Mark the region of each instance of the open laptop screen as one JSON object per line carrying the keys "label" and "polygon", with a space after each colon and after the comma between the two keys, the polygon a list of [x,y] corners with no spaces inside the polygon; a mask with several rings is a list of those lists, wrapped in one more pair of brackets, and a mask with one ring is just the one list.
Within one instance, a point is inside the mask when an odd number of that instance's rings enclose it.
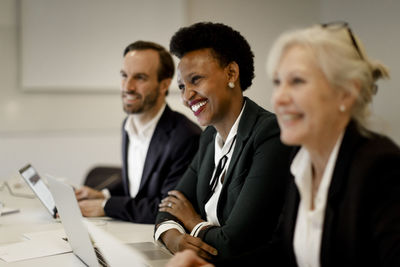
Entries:
{"label": "open laptop screen", "polygon": [[53,217],[54,219],[56,216],[57,212],[54,200],[50,191],[37,172],[31,164],[27,164],[27,165],[20,169],[19,172],[22,177],[39,199]]}

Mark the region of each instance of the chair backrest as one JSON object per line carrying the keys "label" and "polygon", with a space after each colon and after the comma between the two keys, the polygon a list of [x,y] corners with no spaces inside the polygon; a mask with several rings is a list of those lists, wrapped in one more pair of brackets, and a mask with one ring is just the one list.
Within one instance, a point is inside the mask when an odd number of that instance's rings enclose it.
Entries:
{"label": "chair backrest", "polygon": [[101,190],[105,188],[113,189],[116,186],[121,183],[122,177],[122,170],[120,167],[106,166],[96,166],[90,170],[86,176],[84,183],[84,185],[88,186],[97,190]]}

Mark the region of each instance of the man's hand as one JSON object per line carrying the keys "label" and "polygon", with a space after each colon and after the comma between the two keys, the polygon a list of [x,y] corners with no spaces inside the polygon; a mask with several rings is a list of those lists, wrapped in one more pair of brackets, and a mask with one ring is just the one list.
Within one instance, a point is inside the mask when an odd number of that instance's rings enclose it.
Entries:
{"label": "man's hand", "polygon": [[214,265],[207,262],[196,254],[193,250],[186,250],[182,252],[179,252],[173,257],[169,260],[166,266],[167,267],[214,267]]}
{"label": "man's hand", "polygon": [[102,205],[103,199],[93,199],[89,200],[85,200],[79,201],[79,205],[81,210],[82,215],[86,217],[98,217],[105,216],[105,213]]}
{"label": "man's hand", "polygon": [[75,195],[78,201],[86,199],[104,199],[104,196],[102,192],[91,188],[86,186],[82,186],[81,188],[75,190]]}

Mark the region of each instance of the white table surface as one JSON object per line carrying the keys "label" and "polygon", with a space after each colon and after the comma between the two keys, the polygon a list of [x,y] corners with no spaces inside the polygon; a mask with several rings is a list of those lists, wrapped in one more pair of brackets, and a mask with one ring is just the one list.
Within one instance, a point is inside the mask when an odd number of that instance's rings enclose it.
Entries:
{"label": "white table surface", "polygon": [[[62,229],[62,225],[58,220],[54,220],[37,198],[32,199],[12,196],[4,186],[0,192],[0,201],[8,207],[18,208],[21,210],[17,213],[0,216],[0,245],[11,244],[9,243],[19,242],[24,240],[23,234],[28,233],[53,230]],[[149,242],[153,242],[153,233],[154,225],[146,224],[138,224],[116,220],[106,217],[90,219],[97,225],[106,231],[112,234],[124,243]],[[72,253],[66,253],[57,255],[16,262],[8,263],[0,259],[0,266],[20,267],[31,266],[55,266],[59,267],[80,266],[86,266]],[[159,260],[150,262],[154,266],[164,266],[167,260]],[[25,189],[24,193],[30,191]]]}

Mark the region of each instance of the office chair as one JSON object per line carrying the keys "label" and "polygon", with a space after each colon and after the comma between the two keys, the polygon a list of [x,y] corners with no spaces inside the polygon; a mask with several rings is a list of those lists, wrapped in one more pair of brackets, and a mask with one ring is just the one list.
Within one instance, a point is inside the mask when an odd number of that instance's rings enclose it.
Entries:
{"label": "office chair", "polygon": [[86,176],[84,183],[84,185],[85,185],[97,190],[101,190],[105,188],[113,189],[114,188],[119,184],[120,184],[122,177],[122,171],[121,167],[103,166],[95,166],[90,170]]}

